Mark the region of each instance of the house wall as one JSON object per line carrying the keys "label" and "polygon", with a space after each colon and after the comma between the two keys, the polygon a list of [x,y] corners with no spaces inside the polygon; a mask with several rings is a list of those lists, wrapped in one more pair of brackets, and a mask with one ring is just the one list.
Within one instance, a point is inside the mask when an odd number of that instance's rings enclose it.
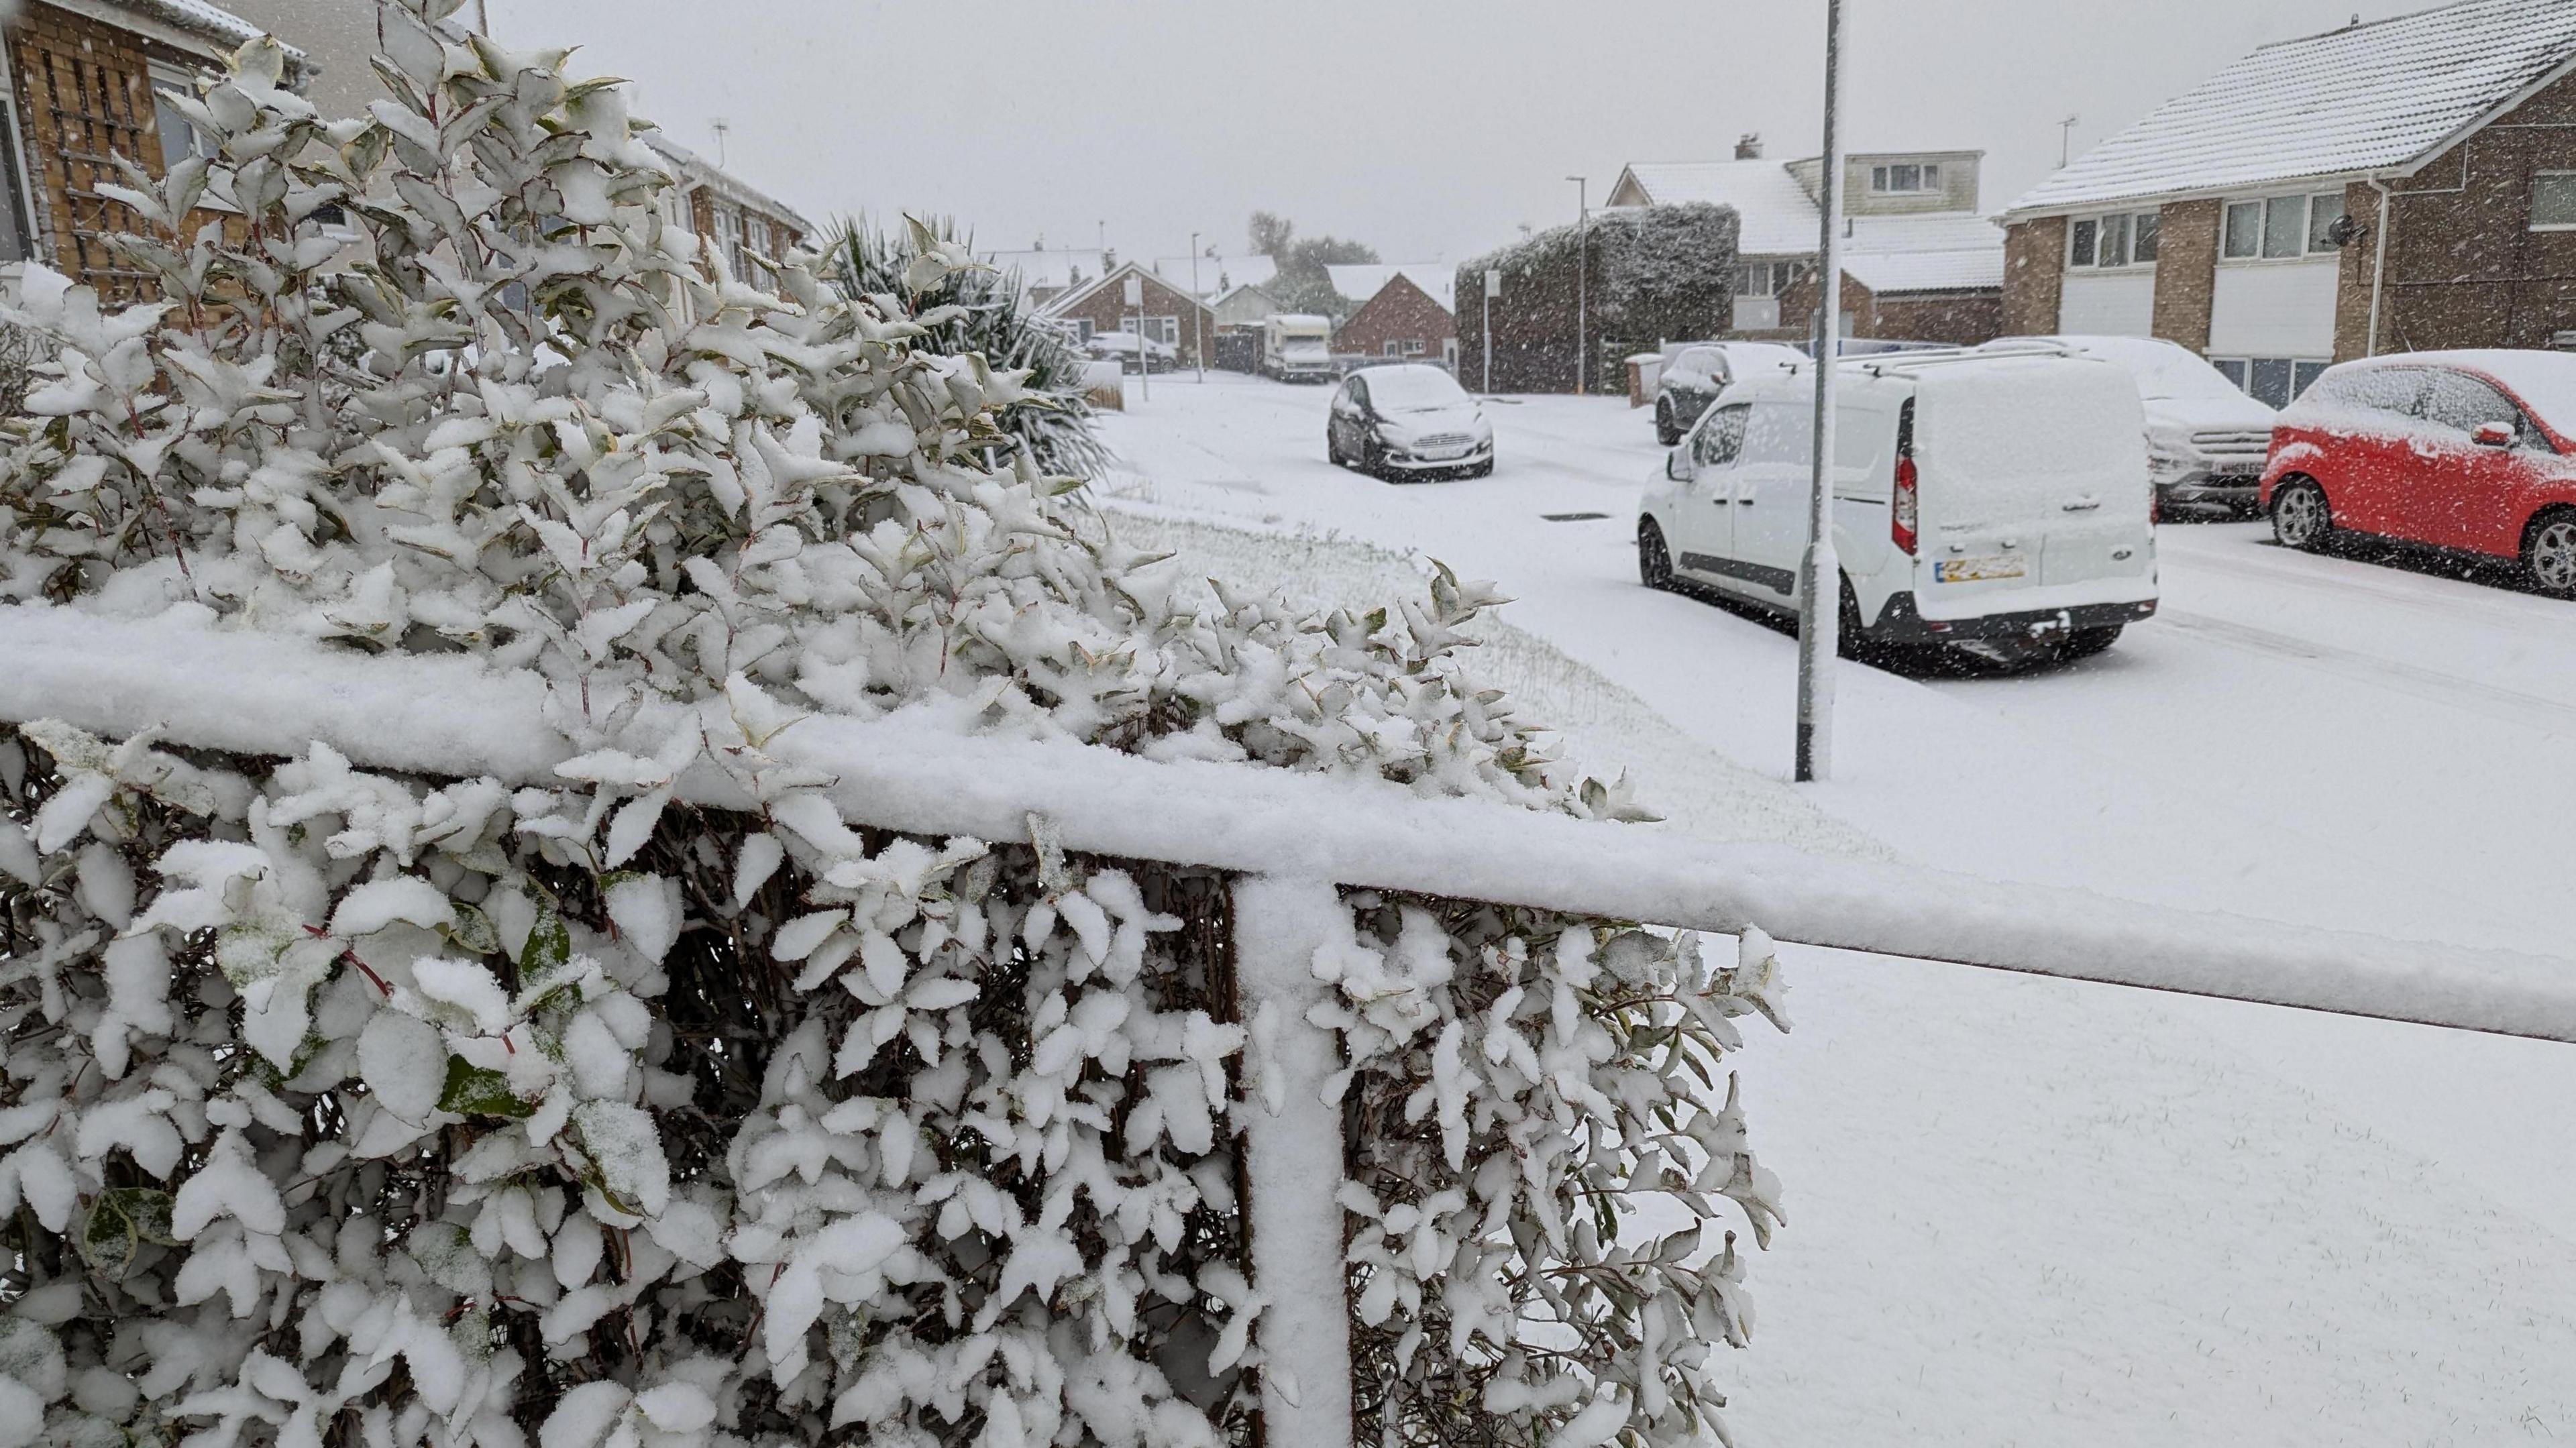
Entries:
{"label": "house wall", "polygon": [[2323,359],[2333,355],[2339,258],[2313,260],[2223,263],[2216,270],[2210,311],[2207,353],[2221,357],[2281,357]]}
{"label": "house wall", "polygon": [[2006,266],[2002,305],[2002,330],[2007,335],[2047,335],[2058,330],[2062,305],[2068,221],[2063,217],[2046,217],[2012,224],[2006,230]]}
{"label": "house wall", "polygon": [[[144,296],[154,284],[150,275],[127,266],[107,247],[108,236],[140,226],[139,216],[95,190],[101,182],[122,183],[111,157],[121,154],[157,177],[164,165],[149,68],[155,58],[196,70],[208,61],[52,5],[30,0],[6,26],[5,37],[20,126],[17,141],[25,159],[37,248],[57,269],[113,299],[130,300]],[[237,219],[222,216],[228,241],[238,244],[245,234]],[[222,214],[199,211],[186,218],[189,232]]]}
{"label": "house wall", "polygon": [[1398,349],[1395,355],[1438,361],[1445,359],[1457,338],[1457,328],[1452,315],[1409,279],[1399,274],[1391,279],[1336,332],[1333,342],[1333,351],[1383,357],[1392,342]]}
{"label": "house wall", "polygon": [[[2535,172],[2576,169],[2576,77],[2561,79],[2428,165],[2420,175],[2396,181],[2379,351],[2457,347],[2547,347],[2557,332],[2576,330],[2576,232],[2534,232],[2529,225]],[[2367,262],[2355,263],[2347,282],[2367,282]],[[2367,292],[2338,308],[2339,315],[2367,306]],[[2364,236],[2349,251],[2376,242]]]}
{"label": "house wall", "polygon": [[2209,349],[2223,204],[2213,198],[2169,203],[2160,207],[2151,335],[2175,342],[2199,354]]}
{"label": "house wall", "polygon": [[[2003,298],[2000,290],[1984,289],[1878,295],[1846,272],[1841,283],[1842,335],[1861,338],[1929,341],[1971,346],[2003,335]],[[1793,340],[1803,340],[1810,332],[1819,302],[1815,274],[1802,274],[1780,298],[1782,320],[1794,326]]]}
{"label": "house wall", "polygon": [[2155,267],[2094,275],[2079,271],[2067,272],[2063,278],[2058,320],[2051,331],[2072,335],[2150,336],[2155,331],[2160,273]]}
{"label": "house wall", "polygon": [[[1171,316],[1177,318],[1177,349],[1184,362],[1196,363],[1196,348],[1203,337],[1212,351],[1218,328],[1216,320],[1204,305],[1195,302],[1185,291],[1167,285],[1147,271],[1128,272],[1143,279],[1143,313],[1147,317]],[[1069,322],[1089,320],[1094,331],[1132,330],[1137,311],[1124,303],[1124,277],[1112,277],[1072,306],[1054,311],[1052,315]],[[1194,312],[1201,319],[1195,329],[1192,320]]]}
{"label": "house wall", "polygon": [[[1845,157],[1844,203],[1847,215],[1905,215],[1976,210],[1978,204],[1980,155],[1975,152],[1857,153]],[[1935,163],[1941,167],[1941,188],[1931,192],[1879,195],[1870,191],[1873,167],[1892,162]],[[1813,198],[1821,195],[1821,159],[1807,158],[1790,163],[1788,169]]]}

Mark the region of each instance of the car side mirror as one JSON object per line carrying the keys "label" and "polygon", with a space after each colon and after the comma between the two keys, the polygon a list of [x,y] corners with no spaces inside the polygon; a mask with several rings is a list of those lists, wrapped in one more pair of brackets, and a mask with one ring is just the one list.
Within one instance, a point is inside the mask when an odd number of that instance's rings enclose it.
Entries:
{"label": "car side mirror", "polygon": [[1665,468],[1666,477],[1671,481],[1686,482],[1693,477],[1684,446],[1668,450]]}
{"label": "car side mirror", "polygon": [[2515,440],[2516,430],[2511,424],[2500,422],[2490,422],[2479,427],[2474,434],[2474,442],[2481,447],[2499,448],[2510,447]]}

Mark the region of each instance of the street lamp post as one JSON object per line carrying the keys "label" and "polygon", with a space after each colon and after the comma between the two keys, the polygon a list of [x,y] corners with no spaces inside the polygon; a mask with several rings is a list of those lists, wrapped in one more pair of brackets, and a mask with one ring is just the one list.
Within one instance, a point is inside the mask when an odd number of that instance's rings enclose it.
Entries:
{"label": "street lamp post", "polygon": [[1191,289],[1193,304],[1192,320],[1193,324],[1194,354],[1197,365],[1197,380],[1203,384],[1205,367],[1204,332],[1203,320],[1205,305],[1198,283],[1199,233],[1191,233]]}
{"label": "street lamp post", "polygon": [[1844,210],[1843,157],[1838,127],[1842,0],[1827,0],[1827,25],[1818,310],[1816,318],[1814,432],[1808,545],[1802,560],[1795,774],[1797,782],[1819,781],[1829,776],[1834,664],[1838,650],[1840,574],[1832,536],[1832,475],[1836,433],[1835,382],[1839,368],[1840,274],[1837,244]]}
{"label": "street lamp post", "polygon": [[1588,299],[1588,179],[1581,176],[1569,176],[1565,178],[1578,184],[1578,249],[1577,264],[1578,298],[1576,376],[1576,395],[1586,395],[1586,342]]}

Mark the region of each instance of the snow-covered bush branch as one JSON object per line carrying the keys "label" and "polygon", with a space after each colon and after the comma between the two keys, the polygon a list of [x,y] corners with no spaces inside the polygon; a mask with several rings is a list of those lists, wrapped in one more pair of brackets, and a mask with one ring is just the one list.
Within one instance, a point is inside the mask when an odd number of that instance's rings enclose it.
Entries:
{"label": "snow-covered bush branch", "polygon": [[[1262,597],[1177,606],[1174,571],[1069,509],[1005,424],[1029,379],[935,340],[949,316],[836,288],[819,257],[764,258],[757,279],[653,212],[660,174],[615,89],[441,25],[456,0],[406,0],[387,12],[386,99],[363,120],[322,123],[257,43],[183,108],[218,151],[118,191],[143,223],[122,245],[162,294],[123,312],[34,267],[16,316],[54,351],[0,455],[0,596],[358,649],[457,654],[538,674],[573,759],[545,786],[371,772],[305,739],[255,759],[37,722],[0,737],[0,1206],[12,1252],[0,1338],[0,1443],[255,1442],[570,1448],[722,1442],[1192,1444],[1243,1431],[1265,1292],[1244,1270],[1239,1133],[1262,1100],[1260,1023],[1235,1020],[1223,877],[1064,856],[1038,821],[1029,840],[917,839],[872,829],[769,747],[808,714],[907,711],[950,727],[1285,769],[1351,772],[1597,818],[1634,816],[1625,788],[1577,777],[1459,658],[1489,590],[1442,575],[1424,599],[1320,616]],[[1719,1399],[1709,1348],[1745,1336],[1739,1262],[1703,1229],[1729,1198],[1762,1234],[1778,1211],[1722,1078],[1740,1016],[1774,1008],[1767,952],[1711,973],[1686,940],[1492,906],[1358,897],[1348,939],[1321,958],[1348,1067],[1352,1296],[1368,1421],[1394,1441],[1438,1441],[1464,1422],[1505,1441],[1691,1441]],[[714,812],[674,798],[685,770],[726,774],[752,808]],[[370,252],[346,272],[310,216],[338,202]],[[1677,1233],[1640,1234],[1627,1211],[1647,1191],[1681,1204]],[[244,241],[179,224],[207,195],[239,209]],[[926,292],[965,258],[934,246],[914,260]]]}

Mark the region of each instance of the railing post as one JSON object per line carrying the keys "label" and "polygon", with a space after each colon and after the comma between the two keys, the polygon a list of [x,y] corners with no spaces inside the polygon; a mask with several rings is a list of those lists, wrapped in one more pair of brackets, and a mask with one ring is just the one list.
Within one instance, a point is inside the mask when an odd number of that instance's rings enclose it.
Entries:
{"label": "railing post", "polygon": [[1245,1138],[1251,1259],[1255,1285],[1268,1300],[1255,1329],[1264,1357],[1262,1404],[1266,1442],[1287,1448],[1351,1448],[1353,1408],[1342,1208],[1337,1198],[1345,1176],[1342,1111],[1321,1099],[1326,1082],[1342,1066],[1334,1034],[1306,1020],[1327,989],[1313,970],[1318,950],[1348,931],[1347,908],[1331,882],[1245,875],[1233,885],[1233,917],[1241,1017],[1254,1031],[1251,1090],[1254,1105]]}

